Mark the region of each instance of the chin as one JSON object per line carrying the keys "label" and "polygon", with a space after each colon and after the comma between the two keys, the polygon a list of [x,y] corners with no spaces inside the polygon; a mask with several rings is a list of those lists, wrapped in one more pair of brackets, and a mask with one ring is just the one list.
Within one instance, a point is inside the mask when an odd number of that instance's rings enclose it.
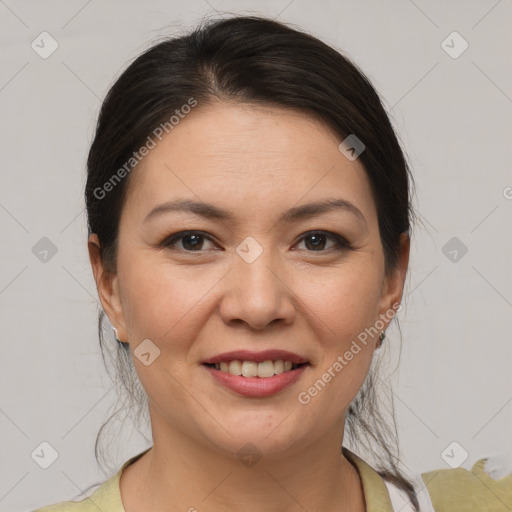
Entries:
{"label": "chin", "polygon": [[222,427],[215,422],[204,429],[204,435],[210,443],[222,450],[242,456],[246,451],[250,454],[251,450],[265,455],[267,460],[273,455],[281,454],[304,442],[304,438],[311,435],[304,422],[298,423],[296,415],[285,410],[279,414],[274,411],[270,412],[255,412],[254,407],[249,411],[223,417]]}

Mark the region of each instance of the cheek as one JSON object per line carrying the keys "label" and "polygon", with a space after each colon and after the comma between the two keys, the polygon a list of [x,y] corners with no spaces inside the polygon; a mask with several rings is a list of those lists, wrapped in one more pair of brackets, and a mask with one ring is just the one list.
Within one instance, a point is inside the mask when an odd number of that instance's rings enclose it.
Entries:
{"label": "cheek", "polygon": [[317,279],[314,288],[309,287],[308,295],[303,299],[307,308],[316,314],[309,317],[316,317],[321,320],[315,327],[319,342],[322,346],[322,356],[314,378],[314,382],[323,381],[314,386],[318,389],[318,394],[322,394],[326,404],[331,400],[348,405],[357,393],[367,375],[373,355],[373,343],[369,328],[373,326],[377,317],[380,290],[377,272],[369,269],[368,265],[364,271],[352,267],[340,272],[334,276],[331,272],[330,279]]}
{"label": "cheek", "polygon": [[366,328],[372,325],[376,318],[380,297],[379,277],[376,266],[368,265],[356,265],[347,266],[336,271],[330,269],[322,275],[303,283],[301,287],[304,291],[302,297],[307,306],[315,312],[328,328],[328,332],[338,340],[338,344],[345,342],[351,337],[355,337]]}
{"label": "cheek", "polygon": [[195,337],[197,331],[201,324],[190,320],[206,314],[205,309],[208,303],[208,291],[213,289],[219,278],[206,269],[188,269],[184,266],[173,268],[166,262],[159,261],[147,255],[124,263],[120,280],[123,284],[123,306],[127,328],[134,339],[149,338],[159,346],[172,341],[173,351],[177,351]]}

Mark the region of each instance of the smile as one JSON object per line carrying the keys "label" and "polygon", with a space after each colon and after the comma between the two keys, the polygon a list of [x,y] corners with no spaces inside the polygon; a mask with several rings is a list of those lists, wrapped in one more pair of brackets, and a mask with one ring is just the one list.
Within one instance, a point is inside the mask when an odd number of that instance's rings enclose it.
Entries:
{"label": "smile", "polygon": [[238,376],[249,377],[269,378],[277,375],[297,369],[301,365],[288,360],[284,361],[281,359],[276,360],[269,360],[258,363],[254,361],[247,361],[235,360],[209,364],[208,366],[229,374]]}
{"label": "smile", "polygon": [[244,397],[265,397],[273,395],[293,385],[310,366],[310,363],[292,363],[291,361],[271,360],[261,362],[234,360],[229,362],[202,364],[201,366],[207,370],[215,382]]}

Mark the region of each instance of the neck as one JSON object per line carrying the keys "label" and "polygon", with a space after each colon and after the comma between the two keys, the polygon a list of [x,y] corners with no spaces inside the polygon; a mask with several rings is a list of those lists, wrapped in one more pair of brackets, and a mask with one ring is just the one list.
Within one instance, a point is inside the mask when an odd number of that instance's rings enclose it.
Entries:
{"label": "neck", "polygon": [[[302,447],[292,447],[277,454],[263,454],[258,460],[258,453],[247,447],[237,454],[207,443],[202,444],[181,432],[160,429],[152,420],[154,446],[137,461],[125,468],[120,483],[122,500],[126,512],[144,512],[152,510],[222,511],[239,512],[281,511],[300,512],[307,510],[322,510],[326,512],[361,512],[366,510],[361,480],[356,469],[341,453],[342,437],[339,430],[332,430],[313,443]],[[242,452],[248,456],[241,458]]]}

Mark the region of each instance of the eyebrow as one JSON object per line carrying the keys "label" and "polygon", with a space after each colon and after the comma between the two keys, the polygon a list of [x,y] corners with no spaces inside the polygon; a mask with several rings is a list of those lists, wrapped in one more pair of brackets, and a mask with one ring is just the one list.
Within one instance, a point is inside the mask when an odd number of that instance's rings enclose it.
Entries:
{"label": "eyebrow", "polygon": [[[290,223],[305,219],[336,210],[341,210],[353,214],[367,226],[366,220],[360,209],[347,200],[335,198],[331,198],[326,200],[293,207],[288,210],[279,218],[279,222]],[[154,218],[168,212],[188,212],[209,219],[227,221],[233,220],[234,216],[230,211],[222,209],[209,203],[193,201],[188,199],[177,199],[159,205],[152,209],[145,217],[143,222],[145,223]]]}

